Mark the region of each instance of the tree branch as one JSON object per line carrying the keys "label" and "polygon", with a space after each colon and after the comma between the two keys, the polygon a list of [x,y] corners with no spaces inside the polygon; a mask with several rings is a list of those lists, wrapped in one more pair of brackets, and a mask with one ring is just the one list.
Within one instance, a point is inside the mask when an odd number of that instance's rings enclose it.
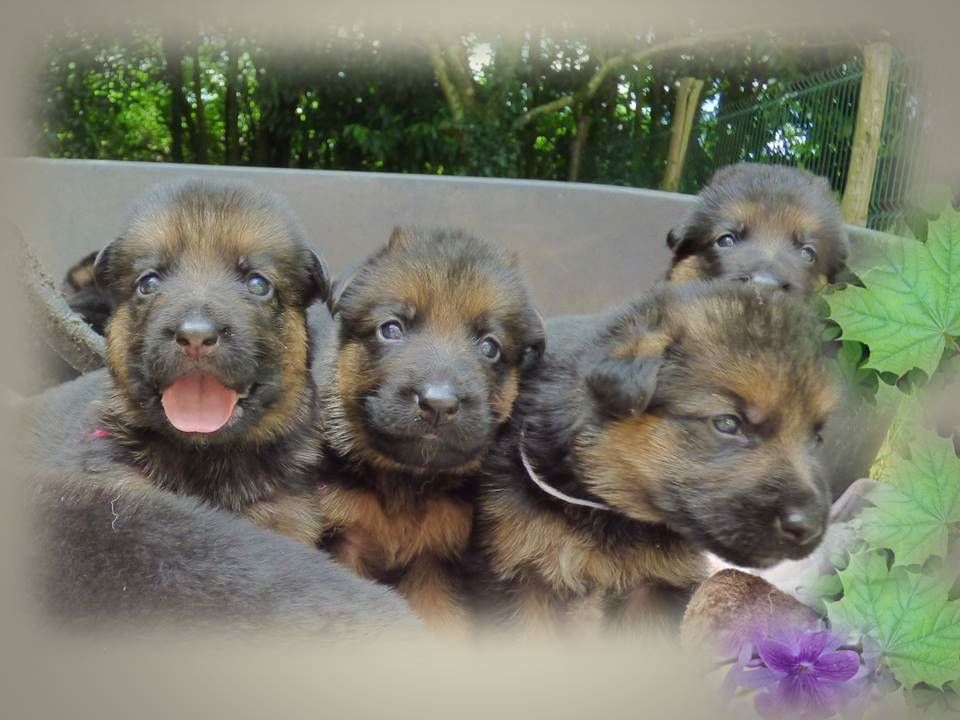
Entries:
{"label": "tree branch", "polygon": [[[676,38],[648,46],[639,50],[615,56],[604,61],[582,89],[530,109],[516,120],[517,129],[524,127],[541,115],[557,111],[577,103],[587,103],[597,92],[608,77],[617,70],[627,65],[645,62],[662,53],[691,48],[701,50],[705,47],[740,40],[745,43],[750,41],[750,33],[770,31],[755,29],[734,29],[709,35],[699,34]],[[794,44],[807,45],[804,39],[794,40]],[[847,43],[851,41],[846,39],[840,42]]]}
{"label": "tree branch", "polygon": [[73,312],[17,228],[13,226],[13,231],[18,241],[21,258],[23,282],[31,308],[43,332],[43,341],[61,358],[79,372],[87,372],[103,366],[105,353],[104,339],[96,333],[80,316]]}
{"label": "tree branch", "polygon": [[442,51],[438,43],[432,41],[427,44],[427,49],[437,82],[440,86],[451,112],[453,119],[458,122],[462,121],[465,115],[464,102],[456,85],[451,77]]}

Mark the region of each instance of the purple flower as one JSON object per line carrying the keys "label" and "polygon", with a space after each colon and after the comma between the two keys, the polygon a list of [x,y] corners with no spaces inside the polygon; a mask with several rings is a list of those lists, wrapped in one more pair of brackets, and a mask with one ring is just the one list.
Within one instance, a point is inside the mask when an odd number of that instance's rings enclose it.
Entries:
{"label": "purple flower", "polygon": [[835,714],[849,704],[864,688],[860,655],[854,650],[839,650],[844,640],[826,631],[812,631],[793,629],[781,629],[773,633],[753,636],[743,647],[738,663],[730,672],[725,682],[728,690],[743,687],[761,690],[755,700],[756,709],[765,718],[791,717],[826,718]]}

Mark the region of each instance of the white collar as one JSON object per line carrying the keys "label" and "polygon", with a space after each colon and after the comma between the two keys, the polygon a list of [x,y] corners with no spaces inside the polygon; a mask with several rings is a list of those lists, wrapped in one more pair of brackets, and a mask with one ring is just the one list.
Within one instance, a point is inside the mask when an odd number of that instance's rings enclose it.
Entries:
{"label": "white collar", "polygon": [[569,504],[601,510],[608,511],[613,511],[610,507],[601,503],[572,497],[551,486],[541,479],[533,468],[527,457],[524,444],[525,434],[525,427],[521,434],[521,438],[519,446],[519,451],[522,463],[530,479],[542,490],[553,497]]}

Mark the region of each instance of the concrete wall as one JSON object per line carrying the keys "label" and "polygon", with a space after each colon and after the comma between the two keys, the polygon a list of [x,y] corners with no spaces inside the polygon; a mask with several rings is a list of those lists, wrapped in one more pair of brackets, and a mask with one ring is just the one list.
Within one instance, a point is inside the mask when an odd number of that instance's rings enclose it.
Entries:
{"label": "concrete wall", "polygon": [[7,160],[2,168],[8,181],[0,212],[17,225],[56,278],[85,253],[102,247],[113,238],[129,205],[152,183],[186,177],[240,178],[284,194],[304,222],[315,243],[335,271],[351,265],[384,242],[395,224],[455,226],[516,249],[542,311],[548,315],[599,310],[639,294],[662,276],[670,262],[664,239],[671,226],[683,217],[694,198],[673,193],[584,184],[407,175],[70,160]]}

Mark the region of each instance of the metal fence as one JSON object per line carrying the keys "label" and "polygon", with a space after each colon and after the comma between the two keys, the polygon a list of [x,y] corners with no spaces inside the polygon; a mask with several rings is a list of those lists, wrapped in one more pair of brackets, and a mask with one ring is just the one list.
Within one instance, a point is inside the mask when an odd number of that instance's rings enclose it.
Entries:
{"label": "metal fence", "polygon": [[[720,115],[703,111],[694,128],[690,151],[696,157],[688,157],[681,188],[693,192],[708,182],[711,175],[721,167],[741,160],[798,166],[828,178],[839,197],[846,186],[863,70],[855,60],[791,83],[773,84],[760,97],[731,107]],[[873,182],[868,227],[891,230],[898,229],[912,205],[912,197],[926,165],[923,159],[923,94],[918,73],[910,63],[899,57],[892,65],[880,152]]]}

